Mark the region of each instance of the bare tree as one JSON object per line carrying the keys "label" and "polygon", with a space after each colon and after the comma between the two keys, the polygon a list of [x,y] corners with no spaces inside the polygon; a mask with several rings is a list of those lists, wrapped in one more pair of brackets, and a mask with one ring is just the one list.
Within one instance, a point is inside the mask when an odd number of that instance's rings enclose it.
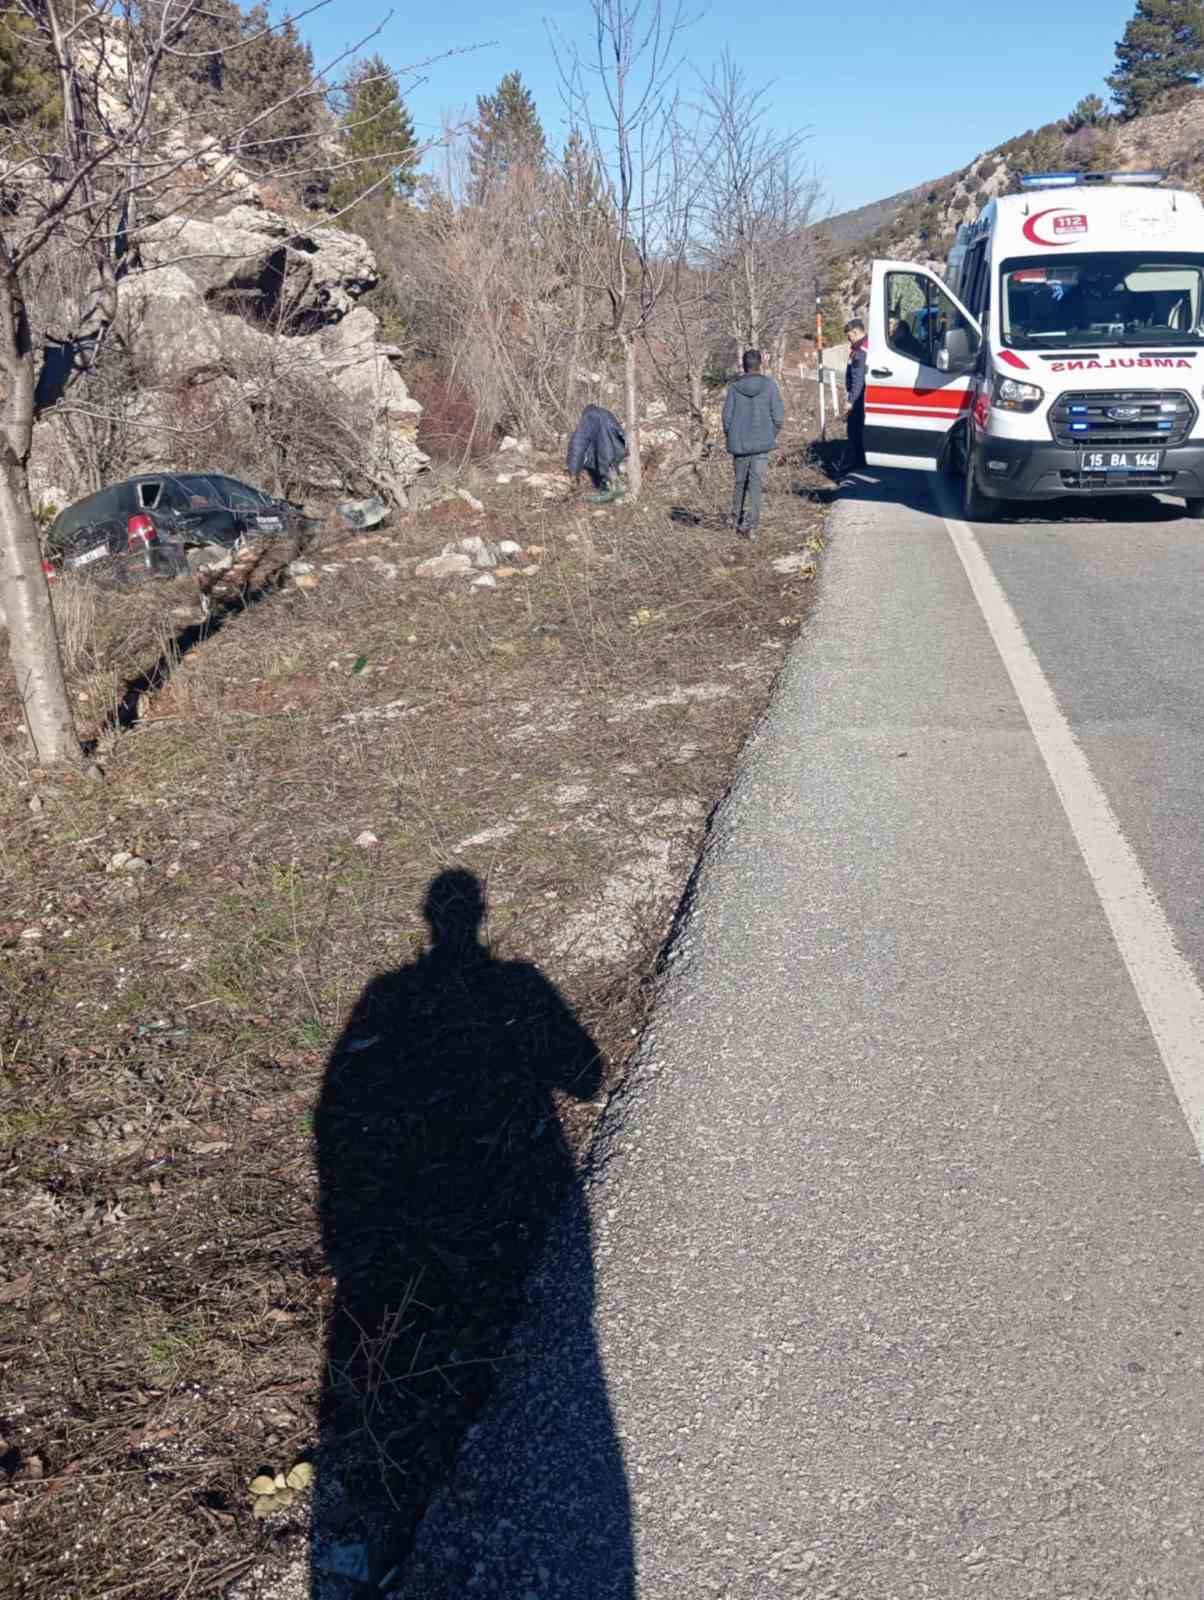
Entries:
{"label": "bare tree", "polygon": [[668,9],[662,0],[591,0],[593,39],[590,54],[556,40],[563,92],[572,124],[592,153],[594,169],[602,188],[609,224],[604,234],[588,241],[590,286],[605,298],[608,334],[623,355],[626,429],[632,446],[628,470],[631,493],[638,496],[643,484],[638,446],[640,414],[637,346],[681,259],[684,246],[681,224],[684,213],[676,86],[679,64],[676,52],[686,19],[679,3]]}
{"label": "bare tree", "polygon": [[[305,100],[324,101],[335,86],[330,66],[229,126],[201,131],[160,92],[167,64],[212,53],[192,46],[206,11],[197,0],[14,0],[13,11],[26,27],[27,48],[42,53],[59,86],[59,122],[53,136],[32,139],[26,129],[0,149],[0,600],[7,614],[11,656],[27,724],[38,760],[54,764],[79,755],[30,498],[28,465],[35,431],[95,365],[118,313],[118,282],[144,221],[194,215],[223,189],[230,167],[274,143],[282,111]],[[57,308],[56,323],[39,330],[31,317],[30,286],[50,246],[73,252],[81,269],[77,295]],[[298,160],[297,173],[347,169],[355,160],[329,156],[316,133]]]}
{"label": "bare tree", "polygon": [[608,215],[597,183],[591,182],[592,158],[583,143],[571,144],[562,164],[513,161],[483,188],[473,177],[470,145],[462,135],[447,139],[439,172],[425,182],[421,205],[392,217],[371,239],[395,287],[400,319],[416,352],[438,362],[442,383],[470,401],[475,421],[473,439],[460,439],[461,446],[486,445],[494,430],[545,437],[559,431],[573,414],[582,362],[598,350],[587,323],[600,317],[598,297],[590,288],[591,264],[609,240]]}
{"label": "bare tree", "polygon": [[755,89],[727,52],[703,85],[698,130],[701,181],[694,214],[699,227],[694,243],[696,258],[711,276],[716,329],[741,348],[765,348],[780,367],[789,335],[797,330],[813,297],[817,259],[812,234],[823,189],[816,173],[798,158],[804,136],[798,132],[777,133],[767,125],[770,102],[764,89]]}

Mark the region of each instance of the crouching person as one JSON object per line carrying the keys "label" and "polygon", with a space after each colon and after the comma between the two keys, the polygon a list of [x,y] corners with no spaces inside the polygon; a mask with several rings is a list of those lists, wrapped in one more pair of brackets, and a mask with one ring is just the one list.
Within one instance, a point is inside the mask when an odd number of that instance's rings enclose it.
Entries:
{"label": "crouching person", "polygon": [[576,483],[584,470],[588,475],[596,492],[586,498],[592,503],[602,504],[619,498],[624,491],[614,480],[621,464],[627,457],[627,443],[620,421],[611,411],[591,404],[585,408],[569,443],[567,457],[567,470]]}

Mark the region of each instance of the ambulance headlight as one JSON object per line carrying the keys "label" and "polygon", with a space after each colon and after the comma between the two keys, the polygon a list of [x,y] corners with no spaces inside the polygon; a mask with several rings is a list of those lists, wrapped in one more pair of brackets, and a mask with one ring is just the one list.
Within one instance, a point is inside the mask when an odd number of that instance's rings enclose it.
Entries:
{"label": "ambulance headlight", "polygon": [[1011,378],[996,375],[994,382],[992,404],[997,408],[1017,412],[1032,412],[1044,399],[1043,391],[1039,386]]}

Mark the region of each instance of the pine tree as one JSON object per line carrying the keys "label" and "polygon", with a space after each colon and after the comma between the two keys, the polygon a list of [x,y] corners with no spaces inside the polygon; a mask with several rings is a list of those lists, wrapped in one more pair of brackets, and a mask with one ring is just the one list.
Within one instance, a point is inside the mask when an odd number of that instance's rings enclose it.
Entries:
{"label": "pine tree", "polygon": [[227,72],[246,111],[271,106],[276,109],[253,130],[255,164],[269,171],[286,172],[315,163],[317,136],[322,128],[323,104],[315,82],[312,52],[291,18],[273,27],[267,4],[260,0],[244,16],[242,24],[243,45],[227,60]]}
{"label": "pine tree", "polygon": [[546,159],[546,141],[531,94],[522,81],[520,72],[515,71],[504,75],[494,95],[477,97],[477,118],[470,131],[470,151],[471,197],[476,204],[482,203],[510,169],[517,166],[542,167]]}
{"label": "pine tree", "polygon": [[340,209],[351,204],[368,189],[374,191],[354,207],[347,220],[353,222],[355,213],[369,206],[383,207],[393,200],[409,198],[416,187],[418,150],[412,119],[400,95],[395,76],[380,56],[373,56],[357,64],[345,94],[341,120],[342,159],[355,163],[337,177],[331,187],[331,201]]}
{"label": "pine tree", "polygon": [[1065,125],[1066,131],[1072,134],[1086,128],[1094,128],[1100,126],[1106,119],[1106,108],[1104,102],[1098,95],[1090,94],[1080,99],[1066,118]]}
{"label": "pine tree", "polygon": [[1138,0],[1136,12],[1116,47],[1117,70],[1107,81],[1124,118],[1138,115],[1169,90],[1181,86],[1198,84],[1204,73],[1204,0]]}
{"label": "pine tree", "polygon": [[57,81],[45,55],[29,43],[35,28],[27,18],[8,8],[0,7],[0,129],[6,138],[18,130],[36,144],[42,135],[56,128],[61,113]]}

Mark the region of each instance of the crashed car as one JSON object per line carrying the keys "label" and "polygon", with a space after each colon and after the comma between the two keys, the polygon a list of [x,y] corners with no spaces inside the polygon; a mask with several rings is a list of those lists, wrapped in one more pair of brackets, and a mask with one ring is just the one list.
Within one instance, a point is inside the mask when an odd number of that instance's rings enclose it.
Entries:
{"label": "crashed car", "polygon": [[231,477],[217,473],[149,473],[124,481],[89,496],[60,512],[45,536],[45,555],[55,571],[89,576],[101,582],[122,586],[153,576],[174,577],[194,570],[212,556],[241,549],[247,542],[279,539],[290,534],[298,550],[307,542],[315,524],[296,503],[279,499]]}

